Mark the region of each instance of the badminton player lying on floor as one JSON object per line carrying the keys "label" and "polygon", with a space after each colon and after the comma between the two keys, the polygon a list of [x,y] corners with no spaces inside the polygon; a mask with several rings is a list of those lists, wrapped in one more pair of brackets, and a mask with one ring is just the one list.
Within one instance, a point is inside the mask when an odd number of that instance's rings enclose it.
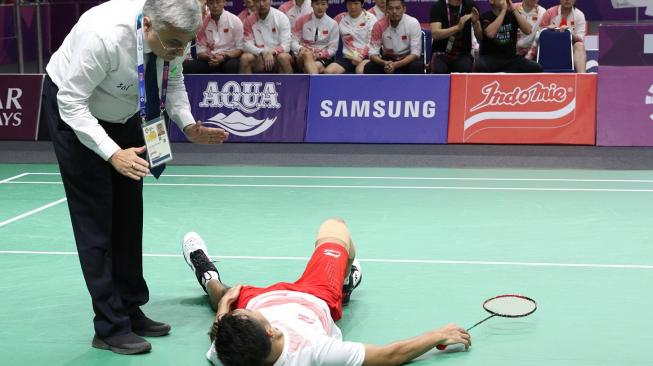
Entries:
{"label": "badminton player lying on floor", "polygon": [[361,281],[360,264],[355,259],[355,248],[346,224],[340,219],[329,219],[320,226],[315,244],[315,250],[301,278],[293,283],[278,283],[265,288],[238,285],[230,288],[221,282],[217,269],[209,259],[205,243],[199,235],[191,232],[185,235],[183,243],[184,257],[195,273],[198,280],[209,296],[212,305],[217,311],[216,319],[211,328],[211,348],[206,356],[215,364],[256,366],[254,365],[332,365],[336,366],[361,365],[399,365],[414,359],[438,345],[463,344],[467,349],[471,344],[470,335],[462,328],[452,325],[432,330],[410,339],[400,341],[383,346],[343,341],[341,332],[334,322],[342,317],[342,306],[347,304],[352,291]]}

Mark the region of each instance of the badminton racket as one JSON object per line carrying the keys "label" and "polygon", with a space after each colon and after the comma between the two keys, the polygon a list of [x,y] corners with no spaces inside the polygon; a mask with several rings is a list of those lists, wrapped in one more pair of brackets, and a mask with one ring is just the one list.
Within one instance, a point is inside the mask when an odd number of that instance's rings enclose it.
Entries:
{"label": "badminton racket", "polygon": [[[482,306],[490,315],[466,329],[469,331],[477,326],[494,317],[518,318],[528,316],[537,310],[537,303],[532,299],[523,295],[511,294],[507,294],[491,298],[485,301]],[[443,350],[448,346],[440,344],[435,347],[439,350]]]}

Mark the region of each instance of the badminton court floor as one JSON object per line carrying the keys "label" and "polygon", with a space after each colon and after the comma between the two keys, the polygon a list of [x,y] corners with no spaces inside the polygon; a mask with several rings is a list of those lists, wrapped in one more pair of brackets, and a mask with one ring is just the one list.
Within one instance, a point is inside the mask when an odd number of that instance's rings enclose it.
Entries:
{"label": "badminton court floor", "polygon": [[225,282],[261,285],[296,279],[310,256],[315,233],[321,220],[333,216],[345,217],[351,228],[363,269],[363,280],[339,324],[346,339],[381,344],[408,337],[451,322],[467,327],[486,316],[480,304],[487,298],[504,293],[520,293],[538,300],[538,310],[527,319],[493,319],[472,330],[473,345],[469,352],[426,354],[415,365],[530,365],[650,365],[653,361],[653,293],[653,171],[392,168],[338,168],[233,166],[223,167],[170,166],[161,180],[145,178],[144,268],[152,299],[143,309],[153,318],[172,323],[170,336],[152,339],[153,352],[138,356],[121,356],[91,348],[92,312],[77,257],[63,188],[56,165],[0,165],[0,365],[207,365],[204,355],[209,343],[207,332],[213,316],[206,297],[181,256],[180,241],[185,232],[193,230],[202,234]]}

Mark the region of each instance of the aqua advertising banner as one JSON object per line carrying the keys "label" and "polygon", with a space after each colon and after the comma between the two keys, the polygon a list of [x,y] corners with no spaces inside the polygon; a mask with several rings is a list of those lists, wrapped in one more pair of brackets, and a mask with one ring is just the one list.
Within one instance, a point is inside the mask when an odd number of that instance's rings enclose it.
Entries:
{"label": "aqua advertising banner", "polygon": [[427,143],[436,144],[446,143],[449,106],[450,76],[446,75],[325,75],[311,77],[307,117],[306,142],[357,143]]}
{"label": "aqua advertising banner", "polygon": [[[213,74],[211,75],[185,75],[185,83],[193,116],[208,126],[222,128],[230,133],[229,142],[303,142],[305,129],[305,120],[309,81],[309,77],[305,75],[227,75]],[[174,124],[171,128],[171,140],[175,142],[186,141],[185,135]]]}

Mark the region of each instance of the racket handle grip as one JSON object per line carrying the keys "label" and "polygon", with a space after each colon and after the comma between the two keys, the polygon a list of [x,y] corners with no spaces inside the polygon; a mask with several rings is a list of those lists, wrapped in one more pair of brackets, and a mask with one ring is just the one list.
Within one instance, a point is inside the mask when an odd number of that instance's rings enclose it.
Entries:
{"label": "racket handle grip", "polygon": [[446,349],[447,346],[443,344],[438,344],[437,346],[436,344],[436,349],[441,350],[441,351]]}

